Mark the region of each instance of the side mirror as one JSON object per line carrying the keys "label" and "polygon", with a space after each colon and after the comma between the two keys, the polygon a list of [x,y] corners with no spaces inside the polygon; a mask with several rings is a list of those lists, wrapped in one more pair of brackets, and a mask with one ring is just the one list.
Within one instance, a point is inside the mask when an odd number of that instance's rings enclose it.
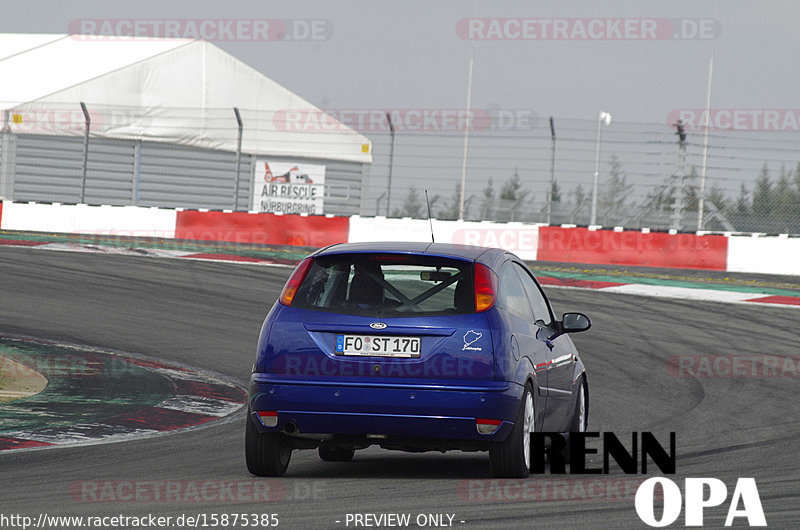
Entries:
{"label": "side mirror", "polygon": [[564,333],[573,333],[587,331],[591,326],[591,321],[588,316],[581,313],[573,312],[563,313],[561,325],[561,331]]}

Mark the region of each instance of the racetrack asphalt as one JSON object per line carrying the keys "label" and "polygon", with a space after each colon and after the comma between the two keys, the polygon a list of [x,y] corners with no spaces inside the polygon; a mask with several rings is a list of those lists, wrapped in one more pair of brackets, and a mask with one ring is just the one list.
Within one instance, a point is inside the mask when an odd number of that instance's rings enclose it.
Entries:
{"label": "racetrack asphalt", "polygon": [[[248,474],[244,464],[244,413],[233,421],[159,438],[95,446],[0,454],[0,514],[173,516],[191,514],[276,513],[283,528],[344,528],[347,513],[394,513],[453,514],[456,528],[646,528],[635,512],[632,494],[597,494],[602,485],[618,487],[621,480],[642,480],[647,476],[625,475],[612,465],[611,475],[542,475],[522,481],[496,481],[490,476],[487,456],[483,453],[409,454],[371,448],[357,453],[353,463],[323,463],[314,451],[295,451],[285,479],[258,479]],[[590,431],[612,431],[625,441],[631,432],[653,431],[661,442],[676,432],[677,474],[669,477],[681,485],[684,477],[716,477],[727,483],[729,500],[738,477],[755,477],[769,527],[794,528],[800,519],[800,408],[797,398],[798,373],[784,370],[778,378],[754,367],[733,378],[723,371],[675,373],[675,360],[695,356],[782,356],[797,364],[800,312],[787,308],[662,299],[589,291],[545,288],[558,312],[577,310],[592,316],[593,329],[573,337],[587,367],[590,386]],[[0,332],[138,353],[219,373],[246,385],[261,323],[289,274],[288,268],[0,248]],[[706,511],[706,527],[723,527],[728,503]],[[194,487],[217,484],[199,496]],[[596,467],[602,459],[595,454],[588,465]],[[648,477],[661,473],[649,468]]]}

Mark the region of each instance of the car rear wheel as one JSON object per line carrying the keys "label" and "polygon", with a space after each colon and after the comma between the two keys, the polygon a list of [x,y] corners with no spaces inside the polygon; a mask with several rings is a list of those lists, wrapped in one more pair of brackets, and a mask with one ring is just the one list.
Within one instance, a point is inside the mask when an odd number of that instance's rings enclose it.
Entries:
{"label": "car rear wheel", "polygon": [[320,458],[324,461],[337,462],[342,462],[351,461],[353,458],[355,450],[351,448],[332,447],[323,443],[319,446],[318,450]]}
{"label": "car rear wheel", "polygon": [[524,478],[528,476],[530,471],[531,451],[531,433],[535,428],[535,416],[532,389],[528,383],[525,388],[519,410],[514,427],[505,441],[496,443],[491,447],[489,452],[491,468],[494,475],[500,478]]}
{"label": "car rear wheel", "polygon": [[291,457],[291,449],[285,442],[281,433],[259,433],[253,425],[253,420],[248,417],[247,421],[245,450],[247,467],[250,473],[259,476],[281,476],[285,474]]}

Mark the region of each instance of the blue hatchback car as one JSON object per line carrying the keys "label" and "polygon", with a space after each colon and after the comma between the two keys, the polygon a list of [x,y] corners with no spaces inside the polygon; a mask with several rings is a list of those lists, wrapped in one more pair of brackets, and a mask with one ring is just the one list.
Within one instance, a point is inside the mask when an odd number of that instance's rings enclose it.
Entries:
{"label": "blue hatchback car", "polygon": [[493,474],[500,477],[526,477],[530,468],[530,432],[538,431],[566,433],[585,430],[588,416],[588,386],[584,366],[568,334],[589,329],[591,320],[581,313],[567,313],[557,320],[548,300],[529,268],[516,256],[500,249],[433,243],[342,243],[322,249],[303,260],[296,268],[263,323],[250,384],[246,433],[246,463],[251,474],[278,477],[286,472],[293,449],[316,449],[325,461],[351,461],[355,451],[373,445],[407,451],[488,451]]}

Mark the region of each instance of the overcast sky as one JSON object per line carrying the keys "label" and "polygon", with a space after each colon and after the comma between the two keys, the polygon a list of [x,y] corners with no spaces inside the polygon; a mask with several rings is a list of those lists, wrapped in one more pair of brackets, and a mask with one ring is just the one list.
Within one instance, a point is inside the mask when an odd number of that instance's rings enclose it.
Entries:
{"label": "overcast sky", "polygon": [[[711,110],[761,109],[780,112],[779,132],[759,132],[759,125],[746,120],[740,134],[713,130],[709,148],[708,180],[733,197],[744,184],[750,191],[763,163],[775,174],[780,167],[794,168],[800,119],[800,69],[795,58],[800,55],[800,1],[746,0],[491,1],[487,0],[239,1],[189,0],[81,1],[3,0],[0,33],[70,33],[87,23],[112,24],[112,33],[125,24],[182,24],[183,37],[193,37],[185,28],[204,23],[226,36],[205,38],[327,112],[369,110],[463,109],[466,105],[470,53],[474,53],[472,111],[512,111],[533,119],[530,125],[521,124],[513,146],[508,138],[471,138],[466,195],[479,197],[488,177],[500,183],[518,170],[533,199],[543,204],[550,179],[550,133],[546,117],[555,116],[559,140],[557,178],[566,191],[590,186],[594,167],[595,129],[599,109],[613,114],[614,121],[605,136],[600,181],[606,180],[610,155],[618,155],[629,178],[636,186],[634,201],[667,182],[675,170],[674,123],[677,110],[705,108],[709,59],[715,53]],[[430,133],[398,135],[393,209],[412,186],[449,198],[461,176],[462,142],[452,128],[449,140]],[[373,142],[373,162],[365,198],[377,208],[389,183],[389,134],[362,129]],[[690,134],[687,163],[696,170],[701,165],[702,137],[696,129]],[[248,31],[267,20],[270,25],[269,39],[253,38]],[[235,19],[246,25],[232,35],[220,29]],[[275,39],[274,29],[286,28],[291,39]]]}
{"label": "overcast sky", "polygon": [[[188,1],[4,1],[0,32],[65,33],[74,21],[88,19],[210,19],[217,18],[325,21],[324,38],[311,41],[214,41],[220,47],[319,106],[333,109],[387,108],[456,108],[464,106],[470,49],[475,53],[473,107],[531,109],[539,115],[592,119],[599,108],[611,112],[618,121],[665,122],[670,109],[704,107],[708,62],[713,47],[716,55],[712,106],[719,108],[796,108],[800,71],[792,58],[800,55],[800,33],[796,30],[800,4],[794,1],[698,0],[668,1],[549,1],[531,2],[489,1],[293,1],[289,2],[192,0]],[[684,20],[689,33],[697,19],[715,22],[712,38],[580,39],[544,39],[532,32],[533,38],[514,40],[516,25],[507,27],[499,40],[465,39],[457,23],[468,18],[552,19],[568,21],[570,33],[576,31],[574,19],[648,19],[662,27],[663,19]],[[483,30],[472,35],[492,36],[488,20]]]}

